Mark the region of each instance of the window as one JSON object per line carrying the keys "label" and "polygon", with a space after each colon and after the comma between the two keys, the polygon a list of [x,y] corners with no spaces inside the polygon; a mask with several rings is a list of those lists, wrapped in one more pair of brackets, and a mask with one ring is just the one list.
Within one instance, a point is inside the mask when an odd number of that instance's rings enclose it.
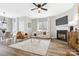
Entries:
{"label": "window", "polygon": [[47,19],[38,19],[41,20],[37,22],[37,31],[47,31],[48,29],[48,23]]}

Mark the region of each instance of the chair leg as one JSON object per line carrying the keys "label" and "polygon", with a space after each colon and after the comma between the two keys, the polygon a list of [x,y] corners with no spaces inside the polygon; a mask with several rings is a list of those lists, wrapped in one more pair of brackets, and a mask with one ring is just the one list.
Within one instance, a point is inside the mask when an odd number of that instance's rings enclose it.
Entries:
{"label": "chair leg", "polygon": [[14,36],[13,38],[13,42],[16,43],[17,41],[17,40]]}
{"label": "chair leg", "polygon": [[5,38],[5,42],[7,43],[8,42],[8,38]]}
{"label": "chair leg", "polygon": [[1,42],[1,38],[0,36],[0,40]]}
{"label": "chair leg", "polygon": [[0,37],[0,41],[2,41],[2,37]]}

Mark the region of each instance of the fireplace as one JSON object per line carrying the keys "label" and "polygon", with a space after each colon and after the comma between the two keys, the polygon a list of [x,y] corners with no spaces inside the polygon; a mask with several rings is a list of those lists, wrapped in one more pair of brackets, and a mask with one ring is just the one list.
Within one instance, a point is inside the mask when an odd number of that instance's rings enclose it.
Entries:
{"label": "fireplace", "polygon": [[62,40],[67,42],[67,30],[57,30],[57,39]]}

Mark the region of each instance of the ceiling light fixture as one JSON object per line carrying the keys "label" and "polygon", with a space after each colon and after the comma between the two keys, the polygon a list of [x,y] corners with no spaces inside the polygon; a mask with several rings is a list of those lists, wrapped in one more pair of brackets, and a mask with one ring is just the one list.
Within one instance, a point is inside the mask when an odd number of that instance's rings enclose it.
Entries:
{"label": "ceiling light fixture", "polygon": [[4,24],[8,23],[5,21],[5,12],[3,12],[3,19],[2,23]]}

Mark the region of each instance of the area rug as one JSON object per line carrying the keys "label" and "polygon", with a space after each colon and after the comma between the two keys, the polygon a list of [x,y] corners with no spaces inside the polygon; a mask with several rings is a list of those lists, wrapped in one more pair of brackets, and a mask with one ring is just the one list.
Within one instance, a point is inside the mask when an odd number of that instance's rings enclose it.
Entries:
{"label": "area rug", "polygon": [[46,55],[50,42],[49,38],[48,40],[46,39],[38,39],[30,38],[32,39],[25,40],[25,41],[14,44],[8,46],[10,47],[22,50],[30,52],[41,55]]}

